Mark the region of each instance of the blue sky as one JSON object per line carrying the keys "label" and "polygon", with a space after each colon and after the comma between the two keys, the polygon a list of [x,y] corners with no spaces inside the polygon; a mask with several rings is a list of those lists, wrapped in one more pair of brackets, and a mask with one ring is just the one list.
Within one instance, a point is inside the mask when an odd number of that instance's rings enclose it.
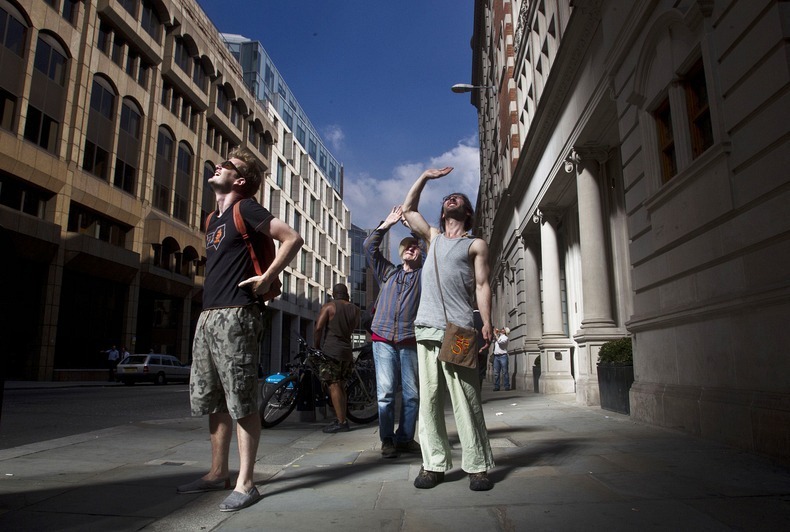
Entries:
{"label": "blue sky", "polygon": [[429,222],[436,225],[441,196],[458,189],[475,200],[479,179],[479,167],[476,112],[468,95],[451,93],[452,84],[471,82],[471,40],[474,0],[298,0],[197,0],[220,32],[240,34],[261,42],[328,147],[345,168],[344,200],[351,210],[353,223],[364,228],[375,227],[394,205],[400,203],[414,180],[425,168],[451,166],[456,170],[441,180],[430,182],[422,197],[421,210]]}

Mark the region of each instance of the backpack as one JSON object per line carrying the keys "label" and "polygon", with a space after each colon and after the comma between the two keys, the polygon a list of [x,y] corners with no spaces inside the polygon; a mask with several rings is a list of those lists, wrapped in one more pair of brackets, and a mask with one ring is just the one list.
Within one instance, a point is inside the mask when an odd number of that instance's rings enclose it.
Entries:
{"label": "backpack", "polygon": [[[247,226],[240,212],[240,200],[233,205],[233,217],[237,232],[241,234],[250,255],[256,276],[260,276],[273,261],[276,254],[274,242],[271,236],[255,231],[248,235]],[[272,282],[268,291],[264,294],[257,297],[263,303],[264,303],[280,295],[282,284],[277,276]],[[214,214],[212,211],[207,217],[205,227],[207,231]]]}

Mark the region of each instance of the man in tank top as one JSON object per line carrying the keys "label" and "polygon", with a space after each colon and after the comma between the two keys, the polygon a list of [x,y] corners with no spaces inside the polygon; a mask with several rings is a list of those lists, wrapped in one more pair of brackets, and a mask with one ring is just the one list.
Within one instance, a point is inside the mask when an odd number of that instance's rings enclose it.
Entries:
{"label": "man in tank top", "polygon": [[346,407],[347,401],[345,384],[353,369],[352,334],[359,324],[360,308],[349,301],[349,293],[345,284],[336,284],[332,291],[333,300],[325,304],[320,311],[314,330],[314,346],[328,356],[329,360],[321,361],[318,365],[318,377],[328,388],[337,419],[322,430],[326,433],[349,432],[349,425],[346,419]]}
{"label": "man in tank top", "polygon": [[474,491],[488,491],[494,486],[486,473],[494,464],[480,398],[480,384],[478,370],[437,360],[447,321],[466,327],[473,327],[473,312],[476,304],[482,320],[481,332],[486,346],[494,338],[491,323],[491,291],[489,283],[488,246],[486,242],[468,234],[474,223],[474,210],[467,196],[461,193],[453,193],[443,198],[438,228],[430,226],[418,210],[420,196],[428,181],[446,176],[453,168],[425,170],[411,188],[402,207],[404,216],[413,232],[430,243],[422,276],[422,295],[415,322],[420,389],[419,434],[424,464],[414,482],[415,487],[423,489],[433,488],[444,480],[444,473],[452,468],[452,454],[444,419],[444,396],[449,392],[462,450],[462,469],[469,474],[470,489]]}

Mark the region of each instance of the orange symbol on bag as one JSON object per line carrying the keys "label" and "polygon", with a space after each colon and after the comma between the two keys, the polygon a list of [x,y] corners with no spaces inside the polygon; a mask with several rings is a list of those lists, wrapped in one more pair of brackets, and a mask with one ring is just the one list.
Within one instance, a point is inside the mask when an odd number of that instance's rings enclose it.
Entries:
{"label": "orange symbol on bag", "polygon": [[470,344],[470,340],[460,335],[455,335],[455,341],[451,349],[452,353],[456,355],[460,355],[468,349]]}

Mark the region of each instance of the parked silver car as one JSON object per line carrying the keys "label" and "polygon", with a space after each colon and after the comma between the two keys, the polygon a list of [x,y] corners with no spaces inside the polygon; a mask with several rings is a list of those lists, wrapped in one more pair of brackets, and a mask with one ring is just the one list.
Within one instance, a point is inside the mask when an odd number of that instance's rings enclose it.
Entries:
{"label": "parked silver car", "polygon": [[130,386],[136,382],[152,382],[156,384],[165,384],[169,381],[189,382],[191,366],[182,364],[175,356],[163,354],[132,354],[123,359],[117,367],[116,374],[116,380]]}

